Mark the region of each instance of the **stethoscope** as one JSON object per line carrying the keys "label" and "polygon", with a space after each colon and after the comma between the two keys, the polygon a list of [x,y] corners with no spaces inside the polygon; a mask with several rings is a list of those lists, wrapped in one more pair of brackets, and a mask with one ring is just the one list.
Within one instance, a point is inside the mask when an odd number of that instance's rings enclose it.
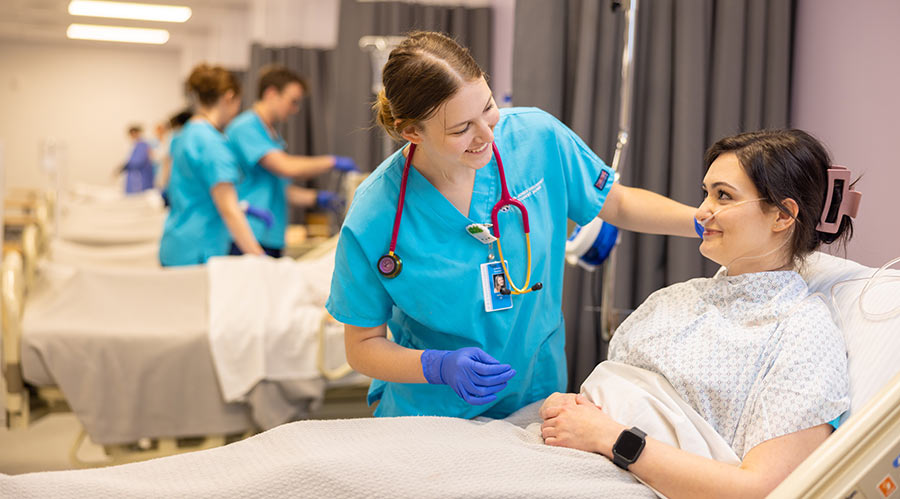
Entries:
{"label": "stethoscope", "polygon": [[[499,256],[505,279],[511,289],[505,287],[501,290],[501,294],[524,294],[542,289],[542,282],[529,287],[531,276],[531,257],[530,230],[527,211],[523,203],[509,195],[502,161],[496,144],[492,143],[493,154],[497,161],[502,190],[500,200],[494,205],[491,216],[492,224],[491,233],[496,239]],[[519,209],[522,219],[527,251],[527,271],[525,285],[520,288],[515,285],[510,277],[508,268],[502,252],[498,214],[505,206],[513,206]],[[416,144],[410,144],[402,176],[397,208],[394,221],[391,240],[388,253],[378,259],[377,266],[380,273],[387,278],[393,278],[400,274],[402,267],[402,260],[395,252],[401,217],[404,204],[408,175],[412,159],[416,148]]]}

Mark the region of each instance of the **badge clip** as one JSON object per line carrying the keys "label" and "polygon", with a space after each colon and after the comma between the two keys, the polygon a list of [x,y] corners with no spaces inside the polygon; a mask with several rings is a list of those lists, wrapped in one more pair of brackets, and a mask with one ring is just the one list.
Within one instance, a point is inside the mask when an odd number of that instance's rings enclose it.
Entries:
{"label": "badge clip", "polygon": [[493,224],[486,224],[474,223],[467,226],[466,229],[467,233],[479,241],[484,244],[489,244],[494,242],[498,239],[490,233],[490,228]]}

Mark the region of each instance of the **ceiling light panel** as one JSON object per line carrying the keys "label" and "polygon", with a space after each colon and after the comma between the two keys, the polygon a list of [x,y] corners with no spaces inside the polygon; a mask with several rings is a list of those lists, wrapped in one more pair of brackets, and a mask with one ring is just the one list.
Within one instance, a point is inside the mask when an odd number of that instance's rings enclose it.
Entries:
{"label": "ceiling light panel", "polygon": [[150,4],[123,2],[84,0],[72,0],[67,8],[70,15],[111,18],[181,23],[186,21],[192,16],[192,11],[189,7],[183,6]]}
{"label": "ceiling light panel", "polygon": [[78,24],[71,24],[67,30],[67,37],[72,39],[110,41],[132,43],[157,44],[163,44],[167,42],[169,38],[169,31],[162,29],[154,29]]}

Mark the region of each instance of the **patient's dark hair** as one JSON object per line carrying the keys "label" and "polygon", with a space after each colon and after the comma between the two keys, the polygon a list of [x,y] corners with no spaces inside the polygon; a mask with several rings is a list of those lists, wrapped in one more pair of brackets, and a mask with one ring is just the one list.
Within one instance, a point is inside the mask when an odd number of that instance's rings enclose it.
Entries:
{"label": "patient's dark hair", "polygon": [[[708,149],[705,156],[705,165],[707,170],[721,154],[734,153],[755,186],[764,202],[786,213],[791,214],[782,201],[789,198],[797,202],[799,209],[790,246],[790,255],[795,262],[800,261],[822,244],[830,244],[839,240],[845,245],[852,238],[853,230],[851,217],[844,215],[837,233],[833,234],[816,231],[826,199],[828,184],[827,170],[832,164],[830,156],[823,145],[815,138],[806,132],[798,129],[776,129],[748,132],[721,139]],[[840,197],[832,202],[840,204]]]}

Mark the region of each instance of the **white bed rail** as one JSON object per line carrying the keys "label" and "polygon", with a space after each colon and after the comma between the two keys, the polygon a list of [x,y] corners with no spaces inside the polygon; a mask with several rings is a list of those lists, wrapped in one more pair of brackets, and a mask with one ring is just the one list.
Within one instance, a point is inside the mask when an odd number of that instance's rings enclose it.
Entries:
{"label": "white bed rail", "polygon": [[21,320],[24,308],[24,297],[25,291],[23,259],[17,251],[10,251],[4,256],[0,270],[0,312],[2,312],[2,367],[2,371],[6,384],[5,408],[7,427],[12,428],[26,428],[29,421],[29,403],[28,392],[24,385],[21,366]]}

